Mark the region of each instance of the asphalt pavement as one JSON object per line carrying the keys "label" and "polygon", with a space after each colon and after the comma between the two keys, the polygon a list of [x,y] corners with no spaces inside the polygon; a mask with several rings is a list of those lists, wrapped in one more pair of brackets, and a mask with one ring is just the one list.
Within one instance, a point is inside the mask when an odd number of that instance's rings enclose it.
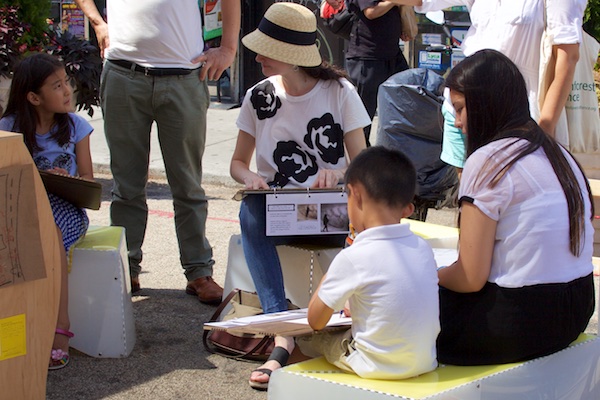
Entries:
{"label": "asphalt pavement", "polygon": [[[71,362],[65,369],[48,372],[47,399],[125,399],[142,398],[151,400],[172,399],[266,399],[268,394],[251,389],[247,382],[250,373],[259,364],[231,360],[205,352],[202,345],[202,323],[210,318],[216,307],[198,303],[195,297],[186,295],[184,290],[186,282],[180,263],[174,229],[172,201],[165,174],[155,129],[153,129],[150,163],[150,181],[147,188],[149,211],[148,227],[143,248],[144,256],[140,278],[142,289],[139,296],[133,296],[133,304],[137,342],[129,357],[116,359],[91,357],[71,348]],[[235,123],[239,110],[231,105],[213,102],[208,112],[207,140],[203,164],[204,175],[203,182],[209,201],[209,216],[207,226],[207,235],[213,247],[215,260],[214,279],[223,286],[227,264],[228,243],[231,236],[240,232],[238,217],[239,203],[231,198],[240,186],[229,177],[229,161],[235,145],[237,134]],[[112,185],[109,166],[110,159],[104,135],[101,110],[96,109],[93,118],[81,112],[95,128],[91,138],[92,157],[97,180],[104,186],[101,210],[88,212],[92,225],[109,225],[110,189]],[[429,210],[428,222],[455,226],[456,210]],[[597,333],[597,312],[587,331]]]}

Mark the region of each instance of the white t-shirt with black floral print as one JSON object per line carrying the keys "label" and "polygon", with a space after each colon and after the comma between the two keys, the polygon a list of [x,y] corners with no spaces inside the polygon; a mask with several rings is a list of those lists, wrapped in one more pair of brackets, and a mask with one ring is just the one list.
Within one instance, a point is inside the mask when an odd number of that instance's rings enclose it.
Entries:
{"label": "white t-shirt with black floral print", "polygon": [[301,96],[292,96],[286,93],[280,81],[280,76],[272,76],[260,82],[248,90],[244,99],[237,122],[238,128],[254,137],[256,144],[256,165],[258,174],[266,180],[268,184],[286,188],[311,187],[320,169],[343,169],[347,167],[343,141],[345,133],[369,125],[371,122],[362,102],[353,85],[345,79],[324,81],[320,80],[310,92]]}

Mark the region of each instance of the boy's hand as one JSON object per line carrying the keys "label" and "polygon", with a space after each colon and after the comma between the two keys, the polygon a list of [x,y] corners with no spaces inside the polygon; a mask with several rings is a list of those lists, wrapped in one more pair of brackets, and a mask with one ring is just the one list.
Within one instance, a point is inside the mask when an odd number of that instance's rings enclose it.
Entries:
{"label": "boy's hand", "polygon": [[344,306],[343,312],[344,316],[348,317],[352,317],[351,316],[350,306],[348,301],[347,300]]}

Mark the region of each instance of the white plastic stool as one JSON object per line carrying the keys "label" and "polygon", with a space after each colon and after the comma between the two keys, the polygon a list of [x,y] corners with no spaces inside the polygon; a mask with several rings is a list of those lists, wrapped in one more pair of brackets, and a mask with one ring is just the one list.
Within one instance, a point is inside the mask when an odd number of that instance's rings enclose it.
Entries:
{"label": "white plastic stool", "polygon": [[136,339],[126,247],[124,227],[90,227],[84,239],[77,244],[72,251],[72,265],[69,277],[69,314],[71,322],[71,331],[76,334],[70,341],[70,346],[93,357],[114,358],[126,357],[132,352]]}
{"label": "white plastic stool", "polygon": [[[286,295],[292,303],[300,307],[307,307],[312,293],[318,285],[323,275],[327,270],[331,261],[342,248],[335,248],[320,250],[310,250],[289,246],[278,246],[277,249],[281,262]],[[256,291],[255,287],[247,266],[241,243],[241,235],[232,235],[229,243],[228,260],[224,288],[224,293],[228,294],[233,289],[237,288],[249,291]]]}

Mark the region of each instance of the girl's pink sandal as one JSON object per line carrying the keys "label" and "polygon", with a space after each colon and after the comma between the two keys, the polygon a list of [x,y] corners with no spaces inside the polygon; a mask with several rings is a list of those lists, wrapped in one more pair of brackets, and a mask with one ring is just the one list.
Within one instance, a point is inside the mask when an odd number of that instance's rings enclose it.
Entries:
{"label": "girl's pink sandal", "polygon": [[[70,360],[69,356],[68,351],[66,352],[61,349],[52,349],[51,354],[48,370],[55,370],[63,368],[67,366]],[[71,339],[74,335],[72,332],[58,328],[56,328],[55,333],[66,336]]]}

